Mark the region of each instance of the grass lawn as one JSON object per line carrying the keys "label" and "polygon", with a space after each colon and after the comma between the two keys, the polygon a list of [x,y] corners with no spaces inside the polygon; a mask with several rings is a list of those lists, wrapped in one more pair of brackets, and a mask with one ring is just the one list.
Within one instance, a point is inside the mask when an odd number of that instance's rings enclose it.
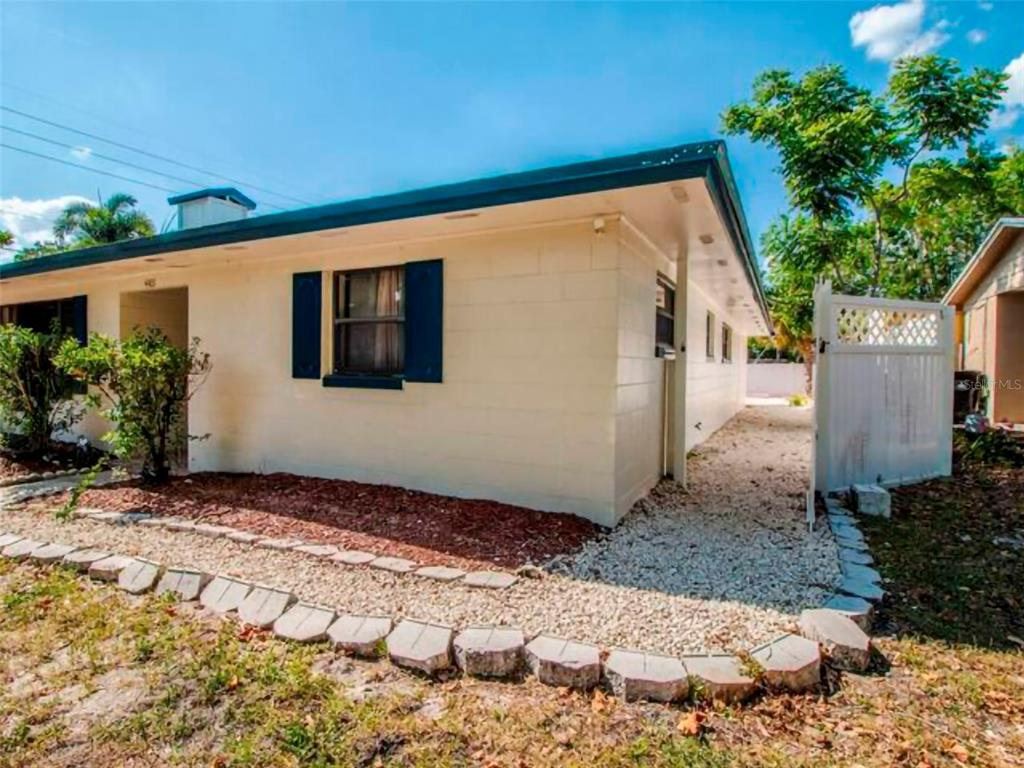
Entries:
{"label": "grass lawn", "polygon": [[1007,563],[992,539],[1018,525],[1024,494],[1007,495],[1007,477],[973,478],[967,511],[957,516],[953,486],[935,482],[897,493],[895,520],[870,526],[867,531],[894,596],[880,620],[896,634],[877,641],[892,667],[884,674],[846,678],[827,696],[774,696],[740,709],[700,710],[615,702],[599,693],[584,696],[535,684],[498,684],[459,679],[433,684],[380,663],[367,663],[339,657],[323,646],[295,647],[152,597],[132,598],[109,586],[90,583],[63,570],[0,563],[0,766],[392,766],[787,766],[1024,766],[1024,655],[1009,636],[1019,631],[1019,558]]}

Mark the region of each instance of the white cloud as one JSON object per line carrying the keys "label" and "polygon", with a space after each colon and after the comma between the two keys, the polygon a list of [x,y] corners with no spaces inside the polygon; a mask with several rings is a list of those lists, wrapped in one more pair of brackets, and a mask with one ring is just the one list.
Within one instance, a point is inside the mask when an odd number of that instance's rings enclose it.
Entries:
{"label": "white cloud", "polygon": [[906,0],[892,5],[878,5],[868,10],[855,13],[849,23],[852,43],[855,48],[865,47],[868,60],[892,61],[907,55],[920,55],[937,49],[949,40],[950,36],[946,30],[949,25],[945,20],[925,29],[925,0]]}
{"label": "white cloud", "polygon": [[978,5],[981,10],[986,11],[991,11],[995,5],[993,3],[986,0],[979,0]]}
{"label": "white cloud", "polygon": [[[53,222],[66,205],[74,202],[87,201],[89,199],[75,195],[66,195],[57,198],[33,200],[24,200],[18,197],[0,198],[0,226],[12,233],[15,237],[14,250],[37,242],[52,239],[52,230]],[[11,251],[5,251],[0,259],[7,260],[11,258]]]}
{"label": "white cloud", "polygon": [[79,146],[70,150],[70,153],[79,160],[88,160],[92,153],[92,149],[87,146]]}
{"label": "white cloud", "polygon": [[988,35],[986,31],[979,29],[973,29],[967,32],[966,37],[971,44],[976,45],[983,43],[987,39]]}
{"label": "white cloud", "polygon": [[1024,53],[1021,53],[1018,57],[1012,60],[1003,70],[1009,77],[1005,84],[1007,89],[1003,97],[1003,102],[999,109],[993,112],[990,119],[990,128],[997,130],[1011,128],[1024,113]]}

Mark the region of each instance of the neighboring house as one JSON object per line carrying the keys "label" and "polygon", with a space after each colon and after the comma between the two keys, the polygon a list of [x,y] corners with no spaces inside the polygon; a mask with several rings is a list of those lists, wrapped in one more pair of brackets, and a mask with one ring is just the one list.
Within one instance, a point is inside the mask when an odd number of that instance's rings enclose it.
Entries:
{"label": "neighboring house", "polygon": [[[286,472],[390,484],[465,497],[480,497],[575,514],[612,526],[666,473],[684,479],[686,451],[712,434],[745,404],[746,336],[771,332],[758,271],[723,143],[708,142],[250,218],[251,200],[232,188],[178,196],[180,231],[0,266],[0,299],[6,320],[38,315],[45,305],[87,321],[88,330],[123,336],[137,326],[158,325],[180,344],[195,335],[212,357],[212,373],[189,405],[190,432],[210,437],[188,447],[191,471]],[[95,438],[103,425],[90,423],[83,428]]]}
{"label": "neighboring house", "polygon": [[1001,219],[996,223],[942,301],[957,310],[957,365],[959,369],[982,371],[989,381],[988,416],[996,422],[1024,423],[1024,217]]}

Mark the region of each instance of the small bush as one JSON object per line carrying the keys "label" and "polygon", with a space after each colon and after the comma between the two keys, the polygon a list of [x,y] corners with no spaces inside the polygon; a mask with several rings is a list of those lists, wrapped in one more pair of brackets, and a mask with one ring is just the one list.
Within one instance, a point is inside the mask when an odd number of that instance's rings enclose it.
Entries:
{"label": "small bush", "polygon": [[77,344],[74,339],[65,338],[56,322],[49,333],[41,333],[11,324],[0,326],[0,418],[5,428],[14,432],[9,447],[30,454],[38,454],[46,449],[55,433],[68,430],[81,418],[82,409],[74,398],[76,382],[54,362],[61,345],[66,344],[69,349]]}
{"label": "small bush", "polygon": [[[101,334],[91,334],[87,346],[65,343],[58,356],[58,364],[74,376],[94,386],[108,403],[102,414],[114,424],[114,429],[102,438],[111,445],[115,455],[124,460],[141,460],[143,480],[151,482],[165,482],[170,476],[170,458],[187,440],[196,438],[187,434],[185,421],[187,403],[204,380],[211,366],[208,354],[200,351],[198,338],[194,338],[188,349],[177,348],[157,327],[136,332],[121,342]],[[100,406],[100,398],[94,394],[89,397],[93,405]]]}
{"label": "small bush", "polygon": [[954,452],[960,463],[964,465],[1018,468],[1024,467],[1024,439],[1002,429],[989,429],[979,434],[974,434],[961,430],[954,431]]}
{"label": "small bush", "polygon": [[807,395],[800,393],[789,395],[788,399],[789,405],[793,407],[802,407],[807,405],[810,403],[810,399]]}

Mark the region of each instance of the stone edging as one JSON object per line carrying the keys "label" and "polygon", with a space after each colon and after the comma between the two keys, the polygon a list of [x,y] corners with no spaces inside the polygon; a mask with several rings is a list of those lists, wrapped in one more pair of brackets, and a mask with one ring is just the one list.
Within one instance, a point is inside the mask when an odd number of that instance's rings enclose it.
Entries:
{"label": "stone edging", "polygon": [[75,517],[116,525],[139,525],[165,528],[172,531],[189,533],[212,539],[227,539],[239,544],[279,551],[292,551],[345,566],[364,566],[376,568],[400,575],[412,575],[447,583],[460,583],[466,586],[484,589],[507,589],[520,580],[516,575],[502,571],[479,571],[467,572],[461,569],[445,566],[424,566],[414,561],[399,557],[385,556],[358,550],[345,550],[334,545],[295,539],[268,537],[228,526],[196,522],[175,516],[159,516],[141,512],[120,512],[84,507],[75,511]]}
{"label": "stone edging", "polygon": [[67,469],[58,471],[36,472],[3,480],[0,480],[0,488],[8,487],[37,482],[75,475],[83,474],[87,470],[79,469]]}
{"label": "stone edging", "polygon": [[477,677],[520,679],[527,670],[544,684],[587,690],[603,684],[622,699],[677,702],[691,696],[732,703],[743,702],[760,690],[809,691],[819,686],[822,661],[838,670],[863,671],[869,664],[871,641],[847,610],[815,609],[802,611],[799,621],[800,635],[786,634],[742,656],[694,654],[679,657],[625,649],[601,649],[596,645],[542,634],[530,637],[515,627],[481,626],[455,627],[407,618],[343,614],[324,606],[299,601],[290,592],[179,566],[171,566],[91,548],[36,541],[14,534],[0,534],[0,555],[13,560],[64,565],[98,580],[112,582],[133,595],[152,591],[185,602],[196,602],[222,617],[235,613],[241,622],[272,631],[277,637],[294,642],[329,642],[341,652],[373,658],[388,657],[395,665],[429,675],[456,672]]}

